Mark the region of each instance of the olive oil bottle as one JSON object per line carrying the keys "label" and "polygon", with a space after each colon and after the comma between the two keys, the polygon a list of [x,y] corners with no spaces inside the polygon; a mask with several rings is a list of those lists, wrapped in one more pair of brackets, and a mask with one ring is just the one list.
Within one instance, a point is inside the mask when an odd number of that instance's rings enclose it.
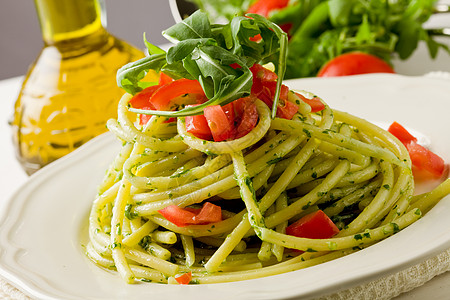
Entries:
{"label": "olive oil bottle", "polygon": [[12,121],[13,141],[15,145],[17,157],[26,172],[30,174],[47,164],[69,153],[94,137],[106,131],[105,123],[110,118],[116,116],[117,103],[123,93],[117,86],[115,77],[118,69],[125,64],[144,56],[143,52],[112,35],[106,30],[103,5],[102,0],[35,0],[36,7],[44,43],[43,49],[27,73],[15,104],[14,117]]}

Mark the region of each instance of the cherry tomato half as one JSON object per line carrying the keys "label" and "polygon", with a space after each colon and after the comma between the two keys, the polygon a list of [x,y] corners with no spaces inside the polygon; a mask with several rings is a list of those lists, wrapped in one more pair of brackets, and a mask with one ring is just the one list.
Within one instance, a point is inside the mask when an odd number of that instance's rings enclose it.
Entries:
{"label": "cherry tomato half", "polygon": [[339,230],[333,222],[322,210],[318,210],[303,217],[286,228],[286,234],[298,237],[314,239],[325,239],[330,238],[339,232]]}

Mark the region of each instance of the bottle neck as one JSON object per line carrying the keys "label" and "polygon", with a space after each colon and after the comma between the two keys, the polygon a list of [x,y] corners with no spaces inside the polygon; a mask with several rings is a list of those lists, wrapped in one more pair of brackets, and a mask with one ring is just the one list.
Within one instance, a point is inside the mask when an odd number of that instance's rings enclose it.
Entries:
{"label": "bottle neck", "polygon": [[106,19],[104,15],[103,4],[102,0],[35,0],[36,8],[41,28],[43,40],[46,45],[52,45],[65,40],[81,38],[103,30],[104,28],[102,21]]}

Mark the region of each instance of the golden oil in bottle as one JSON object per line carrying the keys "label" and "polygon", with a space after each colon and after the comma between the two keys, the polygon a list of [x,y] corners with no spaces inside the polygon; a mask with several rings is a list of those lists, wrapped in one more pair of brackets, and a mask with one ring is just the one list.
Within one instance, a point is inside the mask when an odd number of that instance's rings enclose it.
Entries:
{"label": "golden oil in bottle", "polygon": [[94,137],[106,131],[106,121],[117,114],[117,103],[124,92],[116,85],[116,72],[121,66],[144,56],[143,52],[110,34],[102,23],[103,6],[98,0],[35,0],[36,7],[41,26],[44,47],[26,75],[18,98],[15,104],[14,118],[12,123],[13,139],[16,149],[17,157],[27,173],[31,174],[43,166],[69,153]]}

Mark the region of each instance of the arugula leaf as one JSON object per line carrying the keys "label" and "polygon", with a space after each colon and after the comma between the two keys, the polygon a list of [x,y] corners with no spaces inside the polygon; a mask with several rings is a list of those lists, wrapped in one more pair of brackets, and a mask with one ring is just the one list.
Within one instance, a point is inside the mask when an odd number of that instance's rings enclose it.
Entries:
{"label": "arugula leaf", "polygon": [[161,53],[148,56],[134,62],[129,63],[120,68],[117,73],[117,82],[118,86],[122,88],[127,92],[131,94],[134,94],[142,90],[142,85],[140,85],[140,80],[142,80],[151,68],[152,70],[159,71],[166,63],[165,53]]}
{"label": "arugula leaf", "polygon": [[207,14],[199,10],[198,10],[189,17],[185,19],[181,22],[176,24],[163,32],[163,36],[167,38],[170,42],[176,43],[183,40],[190,39],[195,39],[208,38],[212,37],[211,32],[211,27]]}
{"label": "arugula leaf", "polygon": [[[272,62],[276,65],[278,78],[272,115],[276,116],[276,110],[286,67],[287,43],[287,34],[282,31],[280,27],[261,16],[251,14],[246,17],[234,17],[229,24],[217,24],[211,25],[206,14],[201,11],[197,11],[188,18],[164,31],[163,35],[175,44],[165,52],[161,53],[162,50],[146,41],[147,48],[151,55],[133,63],[127,64],[119,70],[117,77],[118,85],[133,95],[143,89],[144,83],[140,82],[147,73],[150,68],[167,74],[174,78],[185,78],[198,80],[209,100],[201,105],[190,107],[177,111],[157,111],[141,110],[130,108],[131,111],[140,113],[174,117],[201,114],[205,106],[212,105],[224,105],[234,100],[247,96],[251,93],[253,78],[250,68],[255,63],[259,62],[263,63]],[[257,35],[261,35],[261,41],[255,42],[250,39]],[[235,64],[241,68],[231,68]]]}
{"label": "arugula leaf", "polygon": [[146,38],[145,32],[143,35],[144,44],[146,45],[148,52],[149,55],[156,54],[161,54],[165,53],[165,51],[159,47],[150,43]]}

